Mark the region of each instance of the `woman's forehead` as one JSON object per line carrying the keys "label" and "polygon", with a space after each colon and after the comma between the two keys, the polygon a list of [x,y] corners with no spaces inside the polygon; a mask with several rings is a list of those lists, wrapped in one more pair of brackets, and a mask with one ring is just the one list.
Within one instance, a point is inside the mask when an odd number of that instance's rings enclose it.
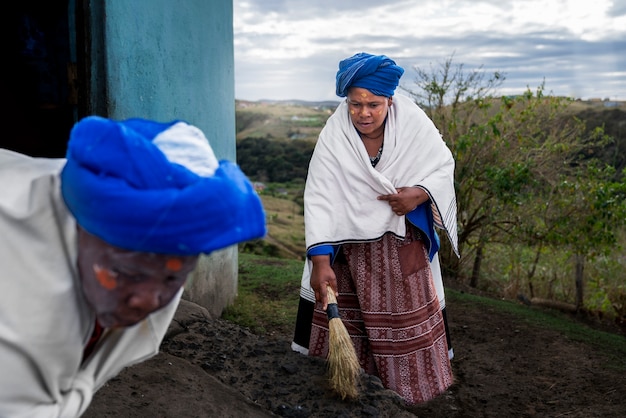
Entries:
{"label": "woman's forehead", "polygon": [[363,88],[356,87],[352,87],[349,91],[347,97],[349,101],[354,102],[364,102],[362,101],[371,102],[378,102],[383,101],[387,99],[386,97],[382,96],[375,95],[368,90]]}

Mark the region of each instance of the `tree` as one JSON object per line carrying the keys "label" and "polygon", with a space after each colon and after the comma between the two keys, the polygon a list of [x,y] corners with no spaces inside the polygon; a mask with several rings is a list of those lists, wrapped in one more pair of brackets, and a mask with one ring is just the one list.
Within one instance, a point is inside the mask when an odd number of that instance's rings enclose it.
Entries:
{"label": "tree", "polygon": [[[467,72],[462,65],[452,65],[452,56],[436,68],[431,68],[429,72],[416,67],[418,92],[407,90],[426,111],[441,131],[456,160],[456,181],[459,212],[459,246],[463,255],[454,272],[458,275],[469,270],[471,286],[477,286],[485,247],[493,243],[523,243],[537,248],[536,258],[538,262],[544,242],[545,230],[556,227],[545,219],[540,219],[550,206],[545,199],[554,199],[560,177],[572,178],[574,161],[584,145],[580,140],[585,125],[567,112],[570,99],[544,95],[544,85],[539,86],[535,92],[528,90],[518,97],[496,97],[492,94],[506,79],[499,71],[488,76],[481,68]],[[455,265],[449,252],[442,255],[448,265]],[[532,264],[527,273],[530,281],[534,272]]]}
{"label": "tree", "polygon": [[[459,215],[459,248],[461,253],[473,234],[478,232],[478,236],[487,239],[485,231],[477,231],[489,215],[482,212],[479,204],[472,208],[469,202],[490,199],[480,195],[475,179],[468,177],[465,173],[478,173],[477,165],[483,161],[493,159],[493,147],[484,146],[480,147],[474,145],[480,142],[487,146],[490,141],[485,126],[476,123],[478,113],[484,118],[489,109],[489,96],[504,80],[504,76],[497,72],[487,79],[482,69],[466,72],[462,64],[454,66],[452,56],[436,67],[431,66],[429,71],[418,67],[413,67],[417,74],[415,81],[418,90],[405,89],[426,112],[436,125],[455,156],[457,163],[457,200],[461,211]],[[457,276],[461,267],[448,249],[441,252],[447,272]],[[476,257],[474,267],[478,274],[483,246],[477,245]],[[484,151],[479,155],[472,154],[477,150]],[[443,247],[447,248],[447,242],[443,240]],[[461,260],[468,259],[464,255]]]}
{"label": "tree", "polygon": [[585,280],[584,271],[586,263],[601,255],[607,255],[618,243],[618,233],[626,223],[626,182],[613,180],[616,173],[613,167],[592,162],[577,168],[575,177],[568,179],[563,178],[553,191],[557,197],[553,202],[553,216],[544,222],[549,227],[542,239],[549,245],[568,248],[572,254],[575,266],[575,303],[578,310],[584,307]]}
{"label": "tree", "polygon": [[279,182],[287,182],[306,179],[307,169],[315,143],[310,141],[261,138],[245,138],[237,142],[237,161],[244,173],[258,181]]}

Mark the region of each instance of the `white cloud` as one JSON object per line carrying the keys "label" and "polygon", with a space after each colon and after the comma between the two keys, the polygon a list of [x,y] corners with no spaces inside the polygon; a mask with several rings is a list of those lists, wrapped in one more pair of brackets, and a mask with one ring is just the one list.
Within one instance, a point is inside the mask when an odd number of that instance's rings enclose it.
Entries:
{"label": "white cloud", "polygon": [[402,83],[411,82],[413,66],[427,67],[431,63],[441,62],[454,54],[454,62],[463,64],[468,68],[482,67],[487,71],[501,71],[507,74],[502,93],[521,92],[527,87],[534,89],[545,80],[547,89],[555,94],[586,98],[597,97],[626,100],[626,53],[626,0],[597,0],[593,2],[578,0],[484,0],[480,1],[460,0],[399,0],[384,2],[368,0],[319,0],[314,2],[299,0],[234,0],[235,60],[236,96],[240,99],[258,100],[263,98],[276,99],[335,100],[334,79],[338,61],[360,51],[389,55],[407,70]]}

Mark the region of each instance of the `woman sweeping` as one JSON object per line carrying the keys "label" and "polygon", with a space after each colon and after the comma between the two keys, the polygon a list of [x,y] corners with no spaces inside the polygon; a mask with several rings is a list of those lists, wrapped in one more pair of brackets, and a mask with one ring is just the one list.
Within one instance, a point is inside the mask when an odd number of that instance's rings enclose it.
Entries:
{"label": "woman sweeping", "polygon": [[[338,107],[320,134],[309,168],[304,197],[307,256],[304,272],[300,307],[293,346],[295,350],[325,357],[328,352],[327,285],[336,292],[341,316],[354,344],[360,364],[366,373],[378,375],[386,387],[395,391],[410,404],[428,401],[445,391],[453,382],[450,360],[452,353],[446,330],[443,287],[438,260],[439,241],[435,226],[446,232],[457,253],[456,202],[453,179],[454,160],[437,129],[423,111],[408,98],[393,95],[404,70],[386,56],[360,53],[340,62],[336,78],[336,94],[346,98]],[[306,312],[316,303],[313,314]]]}

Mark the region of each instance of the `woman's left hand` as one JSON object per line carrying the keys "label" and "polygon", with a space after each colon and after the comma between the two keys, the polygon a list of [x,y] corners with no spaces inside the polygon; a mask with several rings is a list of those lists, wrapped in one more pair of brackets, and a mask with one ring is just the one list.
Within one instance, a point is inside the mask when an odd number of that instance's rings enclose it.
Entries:
{"label": "woman's left hand", "polygon": [[395,214],[399,216],[403,216],[410,212],[429,199],[428,194],[420,187],[401,187],[396,189],[398,193],[378,196],[377,199],[380,200],[387,201]]}

